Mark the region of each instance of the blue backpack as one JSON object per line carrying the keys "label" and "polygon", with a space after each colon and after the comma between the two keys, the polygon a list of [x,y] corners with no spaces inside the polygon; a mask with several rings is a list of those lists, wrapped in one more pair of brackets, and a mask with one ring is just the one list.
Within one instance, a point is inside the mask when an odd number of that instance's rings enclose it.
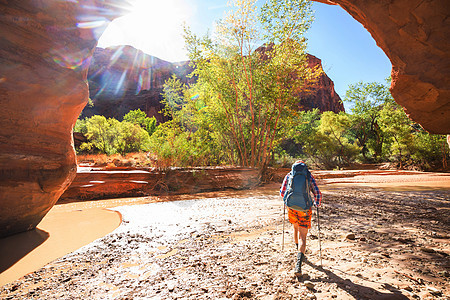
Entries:
{"label": "blue backpack", "polygon": [[302,211],[306,212],[312,207],[313,203],[310,192],[310,182],[309,184],[310,173],[307,167],[304,163],[296,163],[292,165],[292,169],[290,173],[290,177],[288,181],[287,188],[283,198],[285,205],[290,208],[298,211]]}

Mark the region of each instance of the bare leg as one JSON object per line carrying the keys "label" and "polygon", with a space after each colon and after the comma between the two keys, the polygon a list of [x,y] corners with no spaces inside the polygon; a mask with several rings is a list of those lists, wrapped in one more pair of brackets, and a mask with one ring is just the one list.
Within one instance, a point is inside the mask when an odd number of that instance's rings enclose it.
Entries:
{"label": "bare leg", "polygon": [[299,241],[298,242],[299,232],[299,227],[297,223],[295,223],[293,224],[294,228],[294,243],[298,245]]}
{"label": "bare leg", "polygon": [[[308,228],[304,227],[301,227],[297,225],[299,235],[301,242],[299,251],[304,254],[306,250],[306,239],[308,231]],[[298,241],[298,238],[297,239]]]}

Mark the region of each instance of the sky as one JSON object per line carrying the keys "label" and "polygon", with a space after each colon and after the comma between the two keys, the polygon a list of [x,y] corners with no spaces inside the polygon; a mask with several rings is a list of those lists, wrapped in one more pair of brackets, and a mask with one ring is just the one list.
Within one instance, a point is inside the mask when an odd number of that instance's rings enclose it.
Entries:
{"label": "sky", "polygon": [[[128,0],[134,5],[130,13],[113,21],[108,27],[100,38],[98,47],[106,47],[116,45],[130,45],[142,50],[146,53],[171,62],[183,61],[187,59],[182,33],[182,26],[184,21],[195,33],[202,35],[214,29],[214,22],[222,17],[227,8],[227,0]],[[308,52],[322,60],[323,69],[334,82],[336,91],[343,99],[349,85],[360,81],[369,82],[382,82],[390,75],[391,63],[364,27],[339,6],[334,6],[313,2],[313,9],[315,13],[315,21],[307,34],[308,44]],[[258,6],[265,1],[258,0]],[[344,103],[347,111],[349,106]]]}

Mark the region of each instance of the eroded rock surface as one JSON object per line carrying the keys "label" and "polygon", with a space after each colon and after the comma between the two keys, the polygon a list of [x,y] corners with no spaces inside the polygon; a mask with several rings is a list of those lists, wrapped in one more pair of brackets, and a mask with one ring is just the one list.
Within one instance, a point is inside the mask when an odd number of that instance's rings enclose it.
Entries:
{"label": "eroded rock surface", "polygon": [[327,111],[331,111],[338,113],[345,110],[341,98],[335,91],[333,82],[323,70],[321,60],[315,56],[307,53],[307,62],[309,68],[317,68],[321,71],[320,74],[315,81],[308,84],[300,94],[302,108],[306,110],[317,108],[322,112]]}
{"label": "eroded rock surface", "polygon": [[435,0],[431,1],[413,0],[370,1],[364,0],[323,0],[318,2],[329,4],[335,3],[342,7],[368,30],[380,48],[386,53],[392,64],[392,79],[391,92],[396,102],[403,106],[411,119],[419,123],[431,133],[450,134],[450,45],[449,41],[450,31],[450,3],[446,0]]}
{"label": "eroded rock surface", "polygon": [[106,199],[122,197],[130,197],[154,195],[165,195],[188,194],[210,191],[217,191],[230,189],[235,190],[239,190],[248,189],[256,186],[259,182],[257,169],[247,168],[212,168],[199,169],[195,168],[178,169],[170,169],[161,171],[146,169],[135,170],[128,168],[123,169],[117,168],[109,170],[102,169],[80,168],[75,179],[70,186],[61,197],[60,202],[67,202],[83,200],[102,199]]}
{"label": "eroded rock surface", "polygon": [[[0,101],[2,109],[0,111],[0,237],[34,228],[53,205],[68,186],[76,174],[76,163],[72,140],[72,129],[75,121],[88,100],[88,89],[86,78],[90,55],[108,19],[118,16],[111,8],[114,1],[5,1],[0,2]],[[94,21],[102,25],[95,30],[86,24]]]}

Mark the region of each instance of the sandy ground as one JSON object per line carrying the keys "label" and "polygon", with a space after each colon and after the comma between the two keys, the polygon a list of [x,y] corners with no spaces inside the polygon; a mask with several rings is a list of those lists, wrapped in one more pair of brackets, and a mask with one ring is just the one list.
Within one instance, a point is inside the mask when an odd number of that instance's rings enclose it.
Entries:
{"label": "sandy ground", "polygon": [[[208,193],[193,196],[123,199],[57,205],[45,219],[52,219],[48,227],[40,227],[40,231],[27,238],[37,245],[28,255],[15,253],[16,263],[1,273],[0,276],[20,277],[17,265],[25,265],[35,271],[0,288],[0,299],[289,299],[450,299],[450,237],[448,231],[450,223],[450,175],[427,173],[397,174],[388,172],[372,176],[361,174],[339,178],[322,179],[319,183],[324,195],[323,206],[320,211],[321,240],[321,257],[319,249],[319,235],[316,215],[308,239],[307,261],[303,269],[304,276],[298,281],[292,273],[296,254],[291,237],[292,227],[286,222],[284,251],[281,245],[283,233],[282,204],[277,194],[278,184],[251,191]],[[117,213],[105,210],[112,207],[122,215],[123,221],[112,233],[106,234],[121,222]],[[6,251],[2,240],[0,250]],[[64,256],[83,245],[87,245]],[[88,245],[96,237],[101,237]]]}
{"label": "sandy ground", "polygon": [[46,264],[71,252],[109,233],[120,225],[121,221],[121,216],[118,212],[104,209],[98,206],[86,205],[80,203],[76,205],[58,205],[53,208],[37,227],[37,229],[2,239],[0,239],[0,286],[17,279],[25,275],[42,267]]}

